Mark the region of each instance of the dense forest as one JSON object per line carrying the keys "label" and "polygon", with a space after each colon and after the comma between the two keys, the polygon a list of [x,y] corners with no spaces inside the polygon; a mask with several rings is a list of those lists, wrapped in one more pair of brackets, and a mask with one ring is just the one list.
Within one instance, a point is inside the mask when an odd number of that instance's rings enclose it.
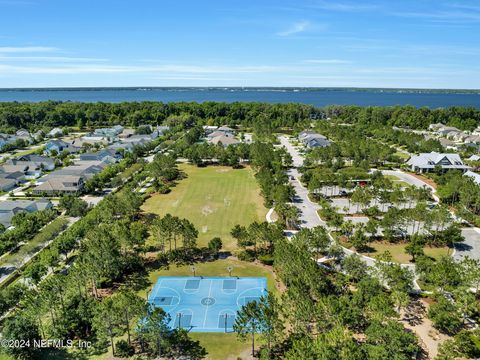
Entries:
{"label": "dense forest", "polygon": [[292,104],[242,103],[238,102],[230,103],[208,102],[201,103],[189,102],[170,103],[152,102],[104,103],[49,102],[27,103],[10,102],[0,103],[0,129],[5,132],[13,132],[17,129],[24,128],[32,130],[45,127],[66,126],[85,127],[104,126],[115,124],[134,126],[145,123],[156,124],[173,121],[178,117],[194,122],[199,120],[205,124],[218,125],[225,124],[240,125],[262,129],[277,129],[283,127],[301,127],[307,120],[318,119],[337,118],[343,122],[384,125],[424,129],[430,124],[439,122],[467,130],[472,130],[480,124],[480,110],[466,107],[453,107],[442,109],[416,108],[412,106],[378,107],[338,106],[330,106],[323,108],[316,108],[310,105]]}

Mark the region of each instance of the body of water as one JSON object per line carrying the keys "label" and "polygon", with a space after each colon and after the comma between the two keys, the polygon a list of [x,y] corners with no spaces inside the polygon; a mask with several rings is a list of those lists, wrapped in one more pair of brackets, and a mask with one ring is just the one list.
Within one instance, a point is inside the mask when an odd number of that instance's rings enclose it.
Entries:
{"label": "body of water", "polygon": [[193,101],[200,102],[210,101],[231,102],[303,103],[316,106],[335,105],[383,106],[406,105],[435,108],[457,106],[471,106],[480,108],[480,91],[456,91],[384,89],[300,89],[260,88],[91,88],[89,89],[0,89],[0,101],[36,102],[49,100],[87,102],[129,102],[134,101],[189,102]]}

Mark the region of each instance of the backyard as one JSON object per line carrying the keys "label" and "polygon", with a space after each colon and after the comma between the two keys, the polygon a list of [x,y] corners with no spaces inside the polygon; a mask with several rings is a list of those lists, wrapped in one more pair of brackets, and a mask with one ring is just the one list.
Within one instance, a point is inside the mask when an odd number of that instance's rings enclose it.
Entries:
{"label": "backyard", "polygon": [[182,164],[179,168],[186,173],[186,178],[180,181],[169,194],[155,194],[145,202],[142,208],[145,212],[157,214],[163,216],[167,214],[189,219],[199,231],[197,246],[206,246],[208,241],[215,237],[220,237],[223,243],[223,250],[232,250],[236,249],[236,242],[229,233],[235,224],[248,225],[255,221],[264,222],[267,211],[265,206],[251,168],[233,169],[229,167],[215,166],[201,168],[190,165]]}

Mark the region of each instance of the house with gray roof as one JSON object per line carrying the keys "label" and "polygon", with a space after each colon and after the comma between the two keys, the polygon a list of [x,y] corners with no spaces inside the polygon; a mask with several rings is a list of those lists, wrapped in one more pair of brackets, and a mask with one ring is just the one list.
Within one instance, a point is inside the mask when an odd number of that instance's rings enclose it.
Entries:
{"label": "house with gray roof", "polygon": [[480,174],[470,171],[466,171],[468,172],[465,172],[464,176],[468,176],[469,177],[478,185],[480,185]]}
{"label": "house with gray roof", "polygon": [[330,146],[330,142],[326,137],[311,130],[305,130],[300,133],[298,137],[301,142],[308,148],[326,147]]}
{"label": "house with gray roof", "polygon": [[37,195],[41,195],[45,194],[51,196],[55,195],[70,194],[80,194],[83,190],[85,183],[85,178],[80,175],[58,175],[56,176],[48,177],[45,181],[33,188],[32,193]]}
{"label": "house with gray roof", "polygon": [[11,226],[11,220],[14,216],[16,214],[20,212],[32,212],[41,211],[53,208],[53,204],[48,200],[41,199],[43,200],[8,200],[0,202],[0,223],[7,228]]}
{"label": "house with gray roof", "polygon": [[12,180],[14,180],[17,186],[18,185],[25,181],[25,173],[21,171],[10,172],[6,172],[2,171],[2,169],[0,166],[0,178]]}
{"label": "house with gray roof", "polygon": [[92,152],[88,153],[80,154],[80,160],[85,161],[99,161],[109,163],[114,163],[118,161],[121,157],[116,150],[112,149],[105,149],[96,152]]}
{"label": "house with gray roof", "polygon": [[4,192],[8,192],[16,188],[17,183],[15,179],[1,178],[0,176],[0,191]]}
{"label": "house with gray roof", "polygon": [[454,153],[442,153],[432,152],[430,153],[421,153],[410,157],[406,164],[410,166],[411,170],[416,172],[423,173],[433,171],[437,167],[438,167],[445,171],[450,170],[458,170],[464,172],[468,171],[470,167],[464,164],[459,155]]}
{"label": "house with gray roof", "polygon": [[33,162],[18,161],[15,159],[9,159],[4,165],[0,167],[0,172],[7,173],[12,173],[21,172],[25,175],[25,179],[36,179],[42,175],[42,170],[41,166]]}
{"label": "house with gray roof", "polygon": [[219,135],[212,138],[209,138],[208,142],[215,145],[221,145],[225,147],[232,145],[236,145],[240,143],[240,141],[239,141],[232,136],[227,136],[226,134],[224,135]]}
{"label": "house with gray roof", "polygon": [[57,127],[50,130],[47,134],[48,137],[53,138],[63,136],[63,131],[62,129]]}
{"label": "house with gray roof", "polygon": [[31,162],[39,166],[43,169],[46,170],[51,171],[55,169],[55,160],[52,158],[44,156],[33,154],[28,154],[30,155],[26,155],[18,157],[17,161]]}
{"label": "house with gray roof", "polygon": [[65,151],[69,152],[70,153],[74,153],[79,152],[80,148],[80,147],[74,145],[61,140],[52,140],[48,142],[47,142],[45,146],[45,152],[48,156],[52,155],[55,151],[57,155]]}
{"label": "house with gray roof", "polygon": [[55,171],[49,174],[45,177],[39,180],[39,182],[47,181],[54,178],[64,176],[80,176],[87,180],[91,178],[95,175],[99,173],[106,167],[110,164],[102,161],[97,161],[81,160],[75,162],[75,164],[71,165]]}

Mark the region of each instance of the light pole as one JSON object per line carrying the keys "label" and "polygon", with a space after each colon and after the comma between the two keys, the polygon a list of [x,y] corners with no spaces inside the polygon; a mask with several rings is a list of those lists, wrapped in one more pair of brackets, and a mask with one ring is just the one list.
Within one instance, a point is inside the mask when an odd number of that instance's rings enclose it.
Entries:
{"label": "light pole", "polygon": [[178,313],[177,315],[178,319],[178,327],[180,330],[181,326],[182,313]]}
{"label": "light pole", "polygon": [[228,314],[226,312],[225,314],[224,325],[225,329],[225,333],[227,333],[227,318]]}
{"label": "light pole", "polygon": [[231,277],[231,274],[233,270],[233,267],[232,266],[228,266],[227,269],[227,270],[229,273],[229,277]]}
{"label": "light pole", "polygon": [[196,276],[196,267],[192,265],[190,268],[191,272],[192,272],[194,277]]}

